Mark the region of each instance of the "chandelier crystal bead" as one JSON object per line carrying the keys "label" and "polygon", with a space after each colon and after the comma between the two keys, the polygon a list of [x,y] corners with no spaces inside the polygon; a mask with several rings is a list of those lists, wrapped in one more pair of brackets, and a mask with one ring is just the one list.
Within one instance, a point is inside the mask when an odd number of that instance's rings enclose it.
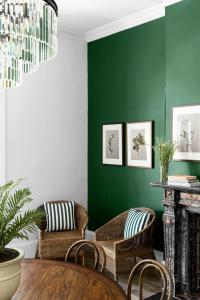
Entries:
{"label": "chandelier crystal bead", "polygon": [[3,88],[10,88],[19,86],[22,82],[22,74],[34,72],[38,69],[40,63],[45,62],[55,57],[57,53],[57,17],[58,11],[56,3],[52,0],[0,0],[0,86]]}

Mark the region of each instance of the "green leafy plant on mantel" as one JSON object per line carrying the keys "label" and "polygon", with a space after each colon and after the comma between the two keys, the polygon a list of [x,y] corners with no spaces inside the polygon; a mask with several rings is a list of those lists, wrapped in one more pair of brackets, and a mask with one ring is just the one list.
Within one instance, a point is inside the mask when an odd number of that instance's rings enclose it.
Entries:
{"label": "green leafy plant on mantel", "polygon": [[32,201],[31,196],[31,192],[29,188],[19,189],[17,190],[15,189],[21,181],[21,180],[14,181],[16,182],[11,181],[0,187],[0,263],[14,258],[18,255],[17,251],[10,249],[6,248],[6,245],[16,238],[17,239],[28,240],[28,232],[33,233],[37,228],[36,224],[38,224],[43,216],[42,212],[37,210],[29,209],[22,214],[21,210],[24,206]]}
{"label": "green leafy plant on mantel", "polygon": [[172,160],[177,147],[176,144],[177,143],[172,143],[169,141],[164,141],[164,139],[162,138],[156,138],[156,142],[154,147],[153,145],[153,148],[158,159],[160,163],[160,182],[164,183],[165,182],[167,181],[168,175],[169,164],[171,160]]}

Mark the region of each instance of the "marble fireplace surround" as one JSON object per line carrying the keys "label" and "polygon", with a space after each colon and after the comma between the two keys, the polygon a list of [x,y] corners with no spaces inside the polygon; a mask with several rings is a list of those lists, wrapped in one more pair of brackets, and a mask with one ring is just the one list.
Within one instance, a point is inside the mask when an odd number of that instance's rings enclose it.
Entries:
{"label": "marble fireplace surround", "polygon": [[151,183],[152,187],[158,187],[163,189],[164,195],[162,202],[164,209],[163,219],[164,233],[164,253],[166,265],[169,269],[173,277],[175,285],[175,295],[183,299],[200,299],[200,188],[191,188],[180,186],[175,186],[159,183]]}

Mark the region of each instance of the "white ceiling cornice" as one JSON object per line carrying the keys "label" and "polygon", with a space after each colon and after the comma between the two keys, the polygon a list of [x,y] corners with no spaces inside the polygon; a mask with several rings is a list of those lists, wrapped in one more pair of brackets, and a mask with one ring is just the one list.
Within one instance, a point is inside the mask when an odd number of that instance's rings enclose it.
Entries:
{"label": "white ceiling cornice", "polygon": [[162,4],[157,4],[157,5],[139,12],[133,14],[110,23],[87,32],[86,34],[86,38],[87,42],[89,42],[105,37],[124,30],[132,28],[145,23],[159,18],[164,16],[165,14],[165,6]]}
{"label": "white ceiling cornice", "polygon": [[89,42],[94,41],[121,31],[132,28],[145,23],[159,18],[165,16],[165,7],[182,1],[183,0],[164,0],[164,2],[156,5],[150,8],[123,18],[116,21],[97,28],[86,33],[86,41]]}
{"label": "white ceiling cornice", "polygon": [[181,0],[164,0],[165,7],[166,6],[167,6],[183,1]]}
{"label": "white ceiling cornice", "polygon": [[94,29],[87,32],[83,34],[84,33],[75,33],[77,34],[61,31],[59,31],[59,35],[62,36],[62,35],[68,38],[79,41],[86,42],[91,42],[105,37],[119,32],[124,30],[129,29],[165,16],[165,7],[183,1],[181,0],[163,0],[163,2],[161,3],[156,4],[153,6],[149,8],[120,19],[116,21],[107,24]]}

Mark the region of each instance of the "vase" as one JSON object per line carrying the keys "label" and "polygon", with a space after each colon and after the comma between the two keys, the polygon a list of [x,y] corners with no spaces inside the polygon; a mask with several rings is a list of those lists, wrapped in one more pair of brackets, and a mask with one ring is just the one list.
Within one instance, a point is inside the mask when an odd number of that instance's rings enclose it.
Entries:
{"label": "vase", "polygon": [[168,170],[169,164],[165,164],[167,165],[160,166],[160,182],[165,183],[167,182],[168,178]]}

